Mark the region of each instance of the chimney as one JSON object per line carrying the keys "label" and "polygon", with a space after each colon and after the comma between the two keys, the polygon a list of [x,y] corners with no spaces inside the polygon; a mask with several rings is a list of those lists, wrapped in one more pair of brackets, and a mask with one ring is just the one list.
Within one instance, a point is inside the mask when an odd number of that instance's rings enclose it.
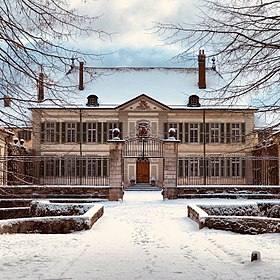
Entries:
{"label": "chimney", "polygon": [[206,55],[204,54],[204,50],[199,50],[198,61],[198,85],[199,89],[205,89],[206,87]]}
{"label": "chimney", "polygon": [[79,90],[83,90],[84,88],[84,62],[80,62],[79,71]]}
{"label": "chimney", "polygon": [[38,102],[42,102],[44,99],[44,75],[41,71],[39,74],[38,87]]}
{"label": "chimney", "polygon": [[11,97],[10,97],[7,95],[5,95],[4,98],[4,107],[11,107],[11,103],[12,101]]}

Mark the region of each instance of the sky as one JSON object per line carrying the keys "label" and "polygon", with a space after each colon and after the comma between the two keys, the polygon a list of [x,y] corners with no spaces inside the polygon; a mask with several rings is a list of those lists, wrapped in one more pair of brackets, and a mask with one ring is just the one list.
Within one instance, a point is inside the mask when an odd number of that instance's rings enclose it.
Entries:
{"label": "sky", "polygon": [[96,28],[111,33],[110,37],[105,36],[102,40],[95,38],[88,38],[82,42],[83,47],[86,45],[89,51],[98,54],[110,54],[103,57],[102,61],[93,62],[102,66],[171,66],[176,67],[177,63],[171,60],[176,54],[180,53],[183,49],[180,45],[173,46],[167,45],[163,42],[161,37],[157,34],[153,28],[155,22],[170,23],[183,23],[187,21],[193,20],[195,7],[193,0],[159,0],[155,1],[147,0],[88,0],[84,1],[80,0],[71,0],[73,7],[78,9],[81,13],[93,16],[101,16],[95,23]]}

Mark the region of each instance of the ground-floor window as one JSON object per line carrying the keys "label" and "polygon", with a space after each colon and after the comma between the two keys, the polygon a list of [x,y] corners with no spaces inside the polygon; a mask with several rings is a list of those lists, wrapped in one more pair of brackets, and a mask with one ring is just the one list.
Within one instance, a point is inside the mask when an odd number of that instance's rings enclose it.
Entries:
{"label": "ground-floor window", "polygon": [[201,177],[205,176],[210,177],[245,177],[245,159],[237,157],[186,157],[182,158],[179,158],[178,167],[178,177],[182,178],[187,177]]}
{"label": "ground-floor window", "polygon": [[40,165],[40,176],[47,177],[57,176],[58,177],[106,177],[108,176],[109,162],[107,157],[64,157],[59,158],[45,158],[41,160]]}

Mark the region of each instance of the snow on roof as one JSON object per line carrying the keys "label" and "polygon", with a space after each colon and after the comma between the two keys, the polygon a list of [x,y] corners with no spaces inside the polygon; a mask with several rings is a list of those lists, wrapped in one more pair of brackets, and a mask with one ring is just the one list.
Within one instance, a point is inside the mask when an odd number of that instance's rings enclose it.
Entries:
{"label": "snow on roof", "polygon": [[[217,101],[213,98],[214,103],[208,100],[203,103],[203,98],[209,97],[207,92],[216,88],[224,83],[223,79],[216,71],[211,68],[206,68],[206,80],[207,90],[198,89],[198,69],[194,68],[176,68],[154,67],[124,67],[102,68],[84,67],[84,90],[78,90],[79,78],[79,67],[74,67],[70,73],[59,82],[65,85],[67,90],[64,90],[64,99],[57,100],[55,106],[53,101],[45,101],[39,104],[40,107],[56,107],[56,105],[86,107],[87,99],[88,95],[96,95],[98,98],[99,107],[104,108],[114,108],[133,99],[142,94],[144,94],[172,108],[186,108],[188,101],[189,95],[198,95],[201,99],[202,106],[212,106],[217,105]],[[243,102],[239,104],[219,104],[219,108],[237,107],[244,108],[244,106],[248,107],[248,104]],[[51,97],[45,96],[46,100]]]}
{"label": "snow on roof", "polygon": [[29,97],[30,102],[24,103],[16,100],[12,100],[12,107],[4,107],[3,102],[0,105],[0,122],[2,127],[8,123],[20,127],[30,126],[31,122],[31,112],[26,108],[65,108],[70,107],[87,108],[88,96],[95,95],[98,97],[99,108],[115,108],[143,94],[153,99],[170,108],[177,109],[191,109],[196,110],[201,108],[197,107],[187,107],[189,96],[196,95],[200,97],[200,103],[203,108],[210,109],[246,109],[250,108],[247,100],[237,100],[239,102],[219,103],[212,91],[225,84],[225,82],[219,73],[215,70],[211,68],[206,68],[206,89],[199,89],[198,84],[198,68],[192,68],[145,67],[118,67],[104,68],[84,67],[83,83],[84,89],[79,91],[79,67],[76,66],[59,80],[45,87],[45,94],[43,102],[34,102],[37,98],[37,90],[32,90]]}

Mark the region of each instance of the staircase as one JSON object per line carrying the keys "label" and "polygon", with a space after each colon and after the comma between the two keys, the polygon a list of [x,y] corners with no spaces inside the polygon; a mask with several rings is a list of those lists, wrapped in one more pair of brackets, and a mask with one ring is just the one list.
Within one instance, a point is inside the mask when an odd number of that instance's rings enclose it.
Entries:
{"label": "staircase", "polygon": [[140,183],[136,184],[132,186],[128,186],[125,190],[126,191],[160,191],[160,189],[156,186],[152,186],[149,184],[143,183]]}

